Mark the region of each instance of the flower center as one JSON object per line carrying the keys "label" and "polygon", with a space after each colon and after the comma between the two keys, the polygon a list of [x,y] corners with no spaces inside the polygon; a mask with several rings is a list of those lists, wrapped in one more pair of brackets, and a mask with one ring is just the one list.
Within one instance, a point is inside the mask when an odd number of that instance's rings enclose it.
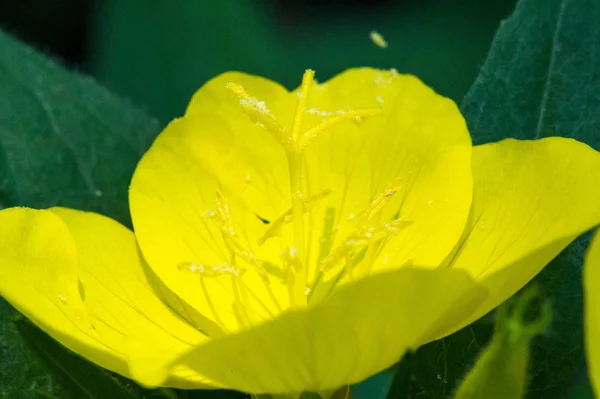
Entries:
{"label": "flower center", "polygon": [[[200,279],[227,275],[231,276],[232,292],[236,297],[235,313],[241,326],[248,324],[248,316],[242,306],[244,294],[252,295],[252,291],[244,283],[245,268],[237,264],[240,260],[260,276],[265,288],[273,300],[277,302],[270,283],[273,277],[281,281],[287,286],[290,307],[302,306],[327,296],[343,276],[355,279],[353,269],[361,263],[361,273],[369,273],[387,238],[397,233],[410,222],[396,217],[384,221],[381,213],[401,187],[400,180],[392,181],[360,214],[351,217],[347,222],[352,224],[349,234],[341,239],[336,239],[337,229],[334,208],[326,208],[323,217],[323,232],[319,242],[318,257],[312,281],[309,282],[310,256],[307,252],[305,217],[317,209],[319,205],[332,191],[327,189],[313,195],[303,191],[304,171],[305,166],[304,151],[315,139],[335,126],[345,121],[361,122],[364,118],[379,116],[384,112],[381,108],[360,108],[344,111],[326,112],[308,107],[309,94],[314,81],[314,72],[308,69],[304,74],[291,127],[282,126],[270,111],[266,104],[245,91],[243,86],[229,81],[226,86],[239,100],[239,104],[252,121],[270,133],[283,146],[287,158],[290,184],[291,208],[269,224],[266,230],[256,243],[260,246],[272,238],[281,237],[284,226],[292,224],[293,242],[282,243],[279,266],[258,258],[240,237],[233,221],[227,200],[222,194],[217,193],[217,210],[206,215],[220,230],[226,247],[230,253],[230,261],[222,265],[209,266],[186,262],[181,264],[179,268],[199,275]],[[307,113],[312,114],[317,113],[325,118],[315,126],[303,130],[303,120]]]}

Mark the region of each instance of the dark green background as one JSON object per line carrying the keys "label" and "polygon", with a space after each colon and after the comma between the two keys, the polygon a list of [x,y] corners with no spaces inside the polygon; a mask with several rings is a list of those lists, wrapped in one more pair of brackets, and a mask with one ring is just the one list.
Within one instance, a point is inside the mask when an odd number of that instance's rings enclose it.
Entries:
{"label": "dark green background", "polygon": [[[318,79],[324,80],[349,67],[367,65],[414,73],[443,94],[460,101],[474,80],[486,54],[499,21],[510,13],[516,0],[352,0],[316,0],[306,1],[284,0],[231,0],[223,1],[201,0],[118,0],[96,1],[65,0],[0,1],[0,24],[4,29],[49,54],[60,57],[71,67],[90,73],[111,90],[128,98],[164,122],[180,115],[193,92],[209,78],[227,70],[239,70],[269,77],[291,88],[297,85],[305,68],[316,69]],[[374,29],[382,33],[391,46],[386,51],[371,44],[367,34]]]}

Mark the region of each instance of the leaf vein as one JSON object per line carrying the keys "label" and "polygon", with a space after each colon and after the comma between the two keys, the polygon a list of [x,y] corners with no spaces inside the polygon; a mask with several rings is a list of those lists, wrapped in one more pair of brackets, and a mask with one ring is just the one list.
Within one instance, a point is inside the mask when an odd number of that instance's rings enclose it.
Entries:
{"label": "leaf vein", "polygon": [[561,31],[565,13],[567,0],[563,0],[560,5],[560,8],[558,13],[553,35],[551,41],[550,61],[548,67],[542,97],[540,101],[539,111],[534,138],[539,140],[542,136],[542,132],[544,125],[546,111],[552,88],[553,72],[555,68],[558,50],[557,50],[560,31]]}

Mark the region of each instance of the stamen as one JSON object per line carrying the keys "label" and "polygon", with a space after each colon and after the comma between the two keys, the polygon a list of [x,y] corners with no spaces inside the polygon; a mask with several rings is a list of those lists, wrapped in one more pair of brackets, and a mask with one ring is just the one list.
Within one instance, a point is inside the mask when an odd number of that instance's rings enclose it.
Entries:
{"label": "stamen", "polygon": [[183,262],[178,265],[178,269],[182,271],[188,272],[194,274],[204,277],[212,278],[221,276],[229,274],[235,276],[240,276],[245,273],[245,269],[230,265],[226,264],[215,265],[209,266],[199,263],[189,262]]}
{"label": "stamen", "polygon": [[223,195],[218,190],[216,194],[217,198],[216,202],[217,208],[217,212],[213,213],[209,216],[215,223],[221,232],[225,244],[231,253],[250,265],[254,266],[254,268],[264,280],[268,282],[268,275],[264,269],[262,261],[256,257],[254,253],[246,249],[242,243],[240,237],[236,232],[235,224],[234,224],[229,205]]}
{"label": "stamen", "polygon": [[329,254],[333,245],[334,233],[334,222],[335,212],[334,208],[326,208],[323,223],[323,234],[320,240],[320,246],[318,260],[320,262]]}
{"label": "stamen", "polygon": [[380,193],[369,205],[365,210],[358,215],[352,218],[356,226],[363,226],[372,224],[373,222],[377,222],[381,213],[390,200],[393,195],[397,193],[401,187],[401,178],[396,178],[388,184],[385,190]]}
{"label": "stamen", "polygon": [[285,144],[288,139],[288,134],[286,128],[279,124],[279,123],[267,107],[264,102],[258,100],[254,97],[250,96],[241,85],[233,82],[228,82],[225,87],[232,91],[239,99],[240,104],[246,113],[254,123],[259,123],[263,125],[267,131],[269,131],[280,143]]}
{"label": "stamen", "polygon": [[[277,308],[281,311],[281,307],[270,285],[269,275],[264,266],[264,262],[256,257],[254,253],[245,249],[236,231],[229,205],[223,195],[217,190],[216,197],[217,212],[211,212],[207,214],[207,217],[213,220],[221,232],[226,246],[232,254],[232,258],[237,257],[253,267],[260,277],[271,299]],[[236,268],[238,271],[243,269]]]}
{"label": "stamen", "polygon": [[205,278],[212,278],[228,274],[231,274],[234,278],[235,276],[243,273],[243,270],[233,268],[229,266],[225,265],[207,266],[199,263],[189,262],[183,262],[178,265],[178,269],[182,271],[198,275],[202,293],[218,327],[224,332],[228,331],[216,308],[208,291],[208,288],[205,282]]}
{"label": "stamen", "polygon": [[286,271],[286,283],[288,287],[289,300],[292,307],[306,303],[306,297],[304,293],[306,289],[306,284],[304,279],[300,278],[303,273],[302,261],[299,257],[298,248],[290,247],[280,253],[281,258],[284,264]]}
{"label": "stamen", "polygon": [[295,112],[292,129],[291,138],[291,143],[298,143],[302,126],[303,117],[306,110],[308,99],[309,92],[313,82],[315,73],[313,70],[307,69],[304,74],[302,79],[301,90],[297,107]]}
{"label": "stamen", "polygon": [[[258,241],[258,245],[263,245],[268,239],[276,236],[280,234],[282,229],[284,225],[289,224],[293,219],[292,210],[291,208],[283,214],[270,224],[269,227],[265,233]],[[310,212],[319,202],[319,201],[327,196],[331,193],[331,190],[323,190],[322,192],[315,194],[311,196],[305,201],[304,212]]]}
{"label": "stamen", "polygon": [[305,148],[312,140],[321,135],[324,131],[333,127],[343,121],[350,120],[357,122],[362,121],[362,118],[383,115],[383,109],[379,108],[363,108],[354,110],[344,111],[324,121],[318,125],[306,131],[302,136],[298,144],[298,148]]}
{"label": "stamen", "polygon": [[382,192],[371,202],[367,208],[358,215],[351,218],[356,226],[355,230],[327,256],[321,260],[320,264],[322,272],[332,268],[339,262],[358,250],[379,242],[390,236],[398,233],[404,228],[410,224],[410,221],[398,218],[382,223],[380,222],[381,214],[393,195],[400,189],[400,179],[398,178],[391,181],[383,192]]}
{"label": "stamen", "polygon": [[385,223],[377,227],[365,228],[360,229],[352,234],[324,259],[321,263],[321,267],[323,271],[329,270],[333,267],[341,260],[353,252],[359,249],[365,248],[370,245],[378,242],[390,236],[398,234],[401,230],[411,224],[411,221],[402,219],[396,219]]}

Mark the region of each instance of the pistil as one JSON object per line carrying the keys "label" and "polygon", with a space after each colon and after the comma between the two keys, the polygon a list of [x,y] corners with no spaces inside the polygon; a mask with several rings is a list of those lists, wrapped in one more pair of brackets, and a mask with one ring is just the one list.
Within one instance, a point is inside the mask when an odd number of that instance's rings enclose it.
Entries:
{"label": "pistil", "polygon": [[303,294],[307,286],[308,272],[306,253],[304,217],[305,207],[305,198],[302,190],[303,170],[303,152],[299,144],[302,138],[302,125],[303,119],[307,105],[307,101],[311,86],[314,80],[314,71],[310,70],[306,70],[303,76],[301,90],[295,112],[290,138],[290,143],[285,147],[288,160],[290,180],[293,225],[294,233],[294,244],[297,251],[297,256],[300,262],[301,268],[296,275],[294,287],[296,293],[300,292],[303,295],[296,295],[297,298],[302,299],[302,304],[306,304],[306,298]]}

